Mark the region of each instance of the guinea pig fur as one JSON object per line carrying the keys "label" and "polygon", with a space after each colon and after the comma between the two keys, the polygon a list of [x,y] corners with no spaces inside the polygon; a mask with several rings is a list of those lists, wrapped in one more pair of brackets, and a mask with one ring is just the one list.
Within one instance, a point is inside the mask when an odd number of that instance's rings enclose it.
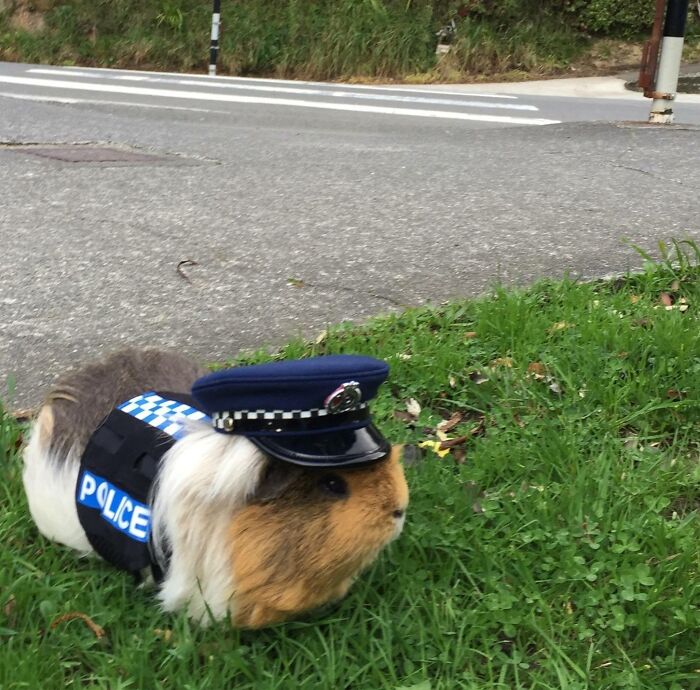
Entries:
{"label": "guinea pig fur", "polygon": [[[204,421],[189,421],[188,434],[176,442],[162,458],[150,497],[152,541],[159,563],[167,563],[157,595],[167,611],[185,608],[189,616],[202,624],[228,616],[236,626],[257,628],[276,623],[344,596],[358,574],[372,562],[384,546],[400,534],[408,501],[408,491],[396,447],[385,459],[359,469],[305,469],[268,457],[245,437],[218,433]],[[181,355],[154,350],[125,350],[62,377],[49,393],[36,418],[24,456],[23,480],[32,517],[41,533],[86,555],[93,551],[78,518],[75,496],[81,457],[90,436],[107,414],[118,404],[150,389],[186,393],[203,371]]]}

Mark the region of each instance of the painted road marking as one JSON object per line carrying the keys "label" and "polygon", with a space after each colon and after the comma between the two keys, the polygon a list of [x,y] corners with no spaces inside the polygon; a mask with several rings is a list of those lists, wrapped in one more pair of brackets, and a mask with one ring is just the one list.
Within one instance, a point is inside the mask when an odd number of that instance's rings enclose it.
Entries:
{"label": "painted road marking", "polygon": [[[434,98],[429,95],[422,97],[360,92],[347,92],[322,89],[293,88],[277,86],[268,86],[213,82],[205,83],[188,79],[171,79],[110,75],[105,78],[120,80],[147,80],[152,83],[160,83],[190,86],[206,86],[211,88],[238,89],[249,91],[256,91],[342,98],[365,99],[435,105],[445,105],[458,107],[534,111],[540,110],[535,106],[522,104],[506,104],[487,101],[460,101],[443,98]],[[49,69],[32,69],[33,73],[85,78],[104,79],[103,75],[91,73]]]}
{"label": "painted road marking", "polygon": [[295,99],[243,96],[228,94],[125,86],[20,77],[15,77],[0,75],[0,83],[4,83],[49,88],[110,93],[193,100],[295,107],[315,109],[433,118],[524,125],[538,125],[557,124],[561,121],[541,118],[526,118],[507,116],[466,113],[461,112],[373,106],[358,104],[345,104]]}
{"label": "painted road marking", "polygon": [[[387,90],[394,92],[412,93],[425,95],[431,93],[428,89],[373,85],[351,84],[342,83],[245,77],[211,76],[199,74],[145,71],[141,70],[120,70],[109,68],[89,68],[77,71],[71,68],[53,68],[50,73],[57,75],[73,74],[77,76],[92,76],[92,73],[111,73],[121,75],[120,79],[130,79],[134,74],[151,75],[158,77],[170,76],[175,77],[201,80],[202,83],[214,83],[222,81],[247,83],[254,82],[274,84],[282,84],[324,87],[330,86],[340,89],[367,90],[375,91],[380,90]],[[519,96],[515,95],[474,92],[450,91],[440,89],[439,94],[445,95],[499,99],[518,100]],[[30,68],[26,72],[41,73],[48,73],[45,68]]]}
{"label": "painted road marking", "polygon": [[72,105],[75,104],[89,104],[132,107],[143,108],[185,111],[209,113],[215,113],[229,115],[230,111],[201,108],[194,108],[181,106],[150,104],[135,102],[116,101],[84,98],[86,99],[43,95],[39,95],[19,94],[0,91],[0,97],[8,98],[18,100],[24,100],[40,102],[57,103]]}

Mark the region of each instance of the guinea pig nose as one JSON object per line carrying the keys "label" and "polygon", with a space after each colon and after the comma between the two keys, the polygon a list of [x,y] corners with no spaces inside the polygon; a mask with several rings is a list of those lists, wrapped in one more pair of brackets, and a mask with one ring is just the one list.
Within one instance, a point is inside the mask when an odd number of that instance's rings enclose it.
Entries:
{"label": "guinea pig nose", "polygon": [[393,517],[397,519],[398,519],[402,518],[405,512],[406,511],[398,509],[393,511]]}

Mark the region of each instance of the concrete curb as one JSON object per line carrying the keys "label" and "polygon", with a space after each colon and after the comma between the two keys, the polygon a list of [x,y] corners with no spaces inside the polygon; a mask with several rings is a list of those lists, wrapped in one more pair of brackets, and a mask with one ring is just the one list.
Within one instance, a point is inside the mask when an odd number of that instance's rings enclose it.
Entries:
{"label": "concrete curb", "polygon": [[[436,92],[443,91],[450,91],[462,93],[494,93],[522,95],[625,100],[639,101],[640,93],[626,88],[626,82],[631,80],[623,76],[570,78],[509,83],[469,84],[448,84],[417,86],[413,88]],[[700,95],[688,94],[679,94],[676,102],[687,103],[700,103]]]}

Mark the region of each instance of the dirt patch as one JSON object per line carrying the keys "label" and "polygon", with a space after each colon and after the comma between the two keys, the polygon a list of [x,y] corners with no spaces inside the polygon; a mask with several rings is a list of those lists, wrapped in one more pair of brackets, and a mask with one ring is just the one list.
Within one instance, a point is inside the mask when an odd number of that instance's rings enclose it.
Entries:
{"label": "dirt patch", "polygon": [[28,2],[25,0],[17,0],[13,3],[0,1],[0,10],[3,10],[2,4],[6,5],[4,9],[10,11],[9,24],[11,28],[34,33],[40,33],[45,29],[44,10],[49,8],[41,6],[34,2]]}
{"label": "dirt patch", "polygon": [[25,9],[19,11],[14,13],[10,19],[10,26],[14,29],[27,31],[33,33],[39,33],[45,29],[45,22],[42,14],[35,12],[31,12]]}

